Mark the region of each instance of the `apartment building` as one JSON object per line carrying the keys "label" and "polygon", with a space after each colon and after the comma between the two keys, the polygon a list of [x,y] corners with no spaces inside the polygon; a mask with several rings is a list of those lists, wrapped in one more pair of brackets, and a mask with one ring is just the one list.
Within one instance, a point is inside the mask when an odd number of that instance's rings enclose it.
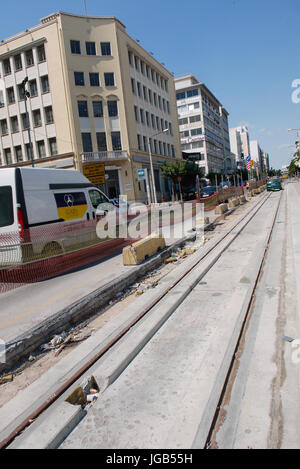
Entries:
{"label": "apartment building", "polygon": [[259,142],[257,140],[253,140],[251,141],[250,142],[250,150],[251,158],[255,163],[257,167],[260,171],[263,171],[264,169],[264,153],[260,146]]}
{"label": "apartment building", "polygon": [[230,141],[231,150],[235,157],[236,163],[238,167],[245,167],[245,161],[246,157],[250,156],[250,143],[248,129],[246,126],[238,126],[240,127],[231,128],[229,129]]}
{"label": "apartment building", "polygon": [[189,75],[175,79],[175,83],[181,146],[182,152],[189,159],[196,161],[198,165],[204,169],[206,174],[211,171],[221,173],[232,168],[233,163],[230,146],[228,122],[228,113],[219,101],[203,83],[199,83],[193,75]]}
{"label": "apartment building", "polygon": [[[181,156],[174,82],[172,74],[149,53],[127,34],[125,26],[115,17],[89,17],[60,12],[42,18],[40,24],[21,33],[0,42],[0,155],[2,167],[9,166],[31,165],[33,160],[35,167],[74,168],[84,172],[87,166],[94,162],[94,172],[105,170],[100,186],[111,199],[123,193],[130,200],[146,201],[146,182],[138,180],[138,169],[149,168],[150,150],[153,162],[155,185],[158,198],[162,195],[168,196],[170,189],[168,182],[161,177],[160,166],[165,161],[173,161]],[[26,78],[26,97],[22,84]]]}

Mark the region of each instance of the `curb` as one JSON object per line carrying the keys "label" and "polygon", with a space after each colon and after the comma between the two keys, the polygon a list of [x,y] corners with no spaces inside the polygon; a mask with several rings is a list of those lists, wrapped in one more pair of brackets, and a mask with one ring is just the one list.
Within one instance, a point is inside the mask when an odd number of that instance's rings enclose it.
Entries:
{"label": "curb", "polygon": [[[47,342],[52,336],[72,327],[77,323],[95,314],[99,309],[107,304],[119,292],[125,289],[134,283],[141,277],[160,266],[173,250],[196,238],[196,232],[193,232],[169,246],[157,255],[137,266],[133,266],[133,270],[125,273],[66,307],[56,313],[49,318],[43,321],[37,326],[29,330],[25,333],[15,338],[13,342],[7,344],[6,353],[6,363],[0,363],[0,373],[10,370],[22,359],[26,357],[32,352],[38,349],[42,344]],[[211,229],[211,224],[204,226],[204,230]]]}

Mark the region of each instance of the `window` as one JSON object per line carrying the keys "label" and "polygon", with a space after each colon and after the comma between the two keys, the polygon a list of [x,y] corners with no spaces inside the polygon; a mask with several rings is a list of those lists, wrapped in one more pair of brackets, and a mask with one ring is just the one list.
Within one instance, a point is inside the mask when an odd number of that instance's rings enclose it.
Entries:
{"label": "window", "polygon": [[30,126],[28,115],[26,113],[22,113],[24,114],[21,114],[22,130],[27,130]]}
{"label": "window", "polygon": [[96,55],[96,47],[95,42],[87,42],[85,43],[86,45],[86,54],[89,55]]}
{"label": "window", "polygon": [[140,109],[140,117],[141,123],[144,123],[145,122],[144,117],[144,113],[143,109]]}
{"label": "window", "polygon": [[15,56],[14,57],[14,63],[15,71],[21,70],[22,68],[22,64],[21,55],[19,54]]}
{"label": "window", "polygon": [[18,85],[18,89],[19,99],[22,100],[23,100],[25,96],[24,91],[24,89],[22,85]]}
{"label": "window", "polygon": [[14,133],[19,131],[18,119],[17,116],[14,116],[10,118],[11,124],[11,131]]}
{"label": "window", "polygon": [[8,134],[8,130],[7,121],[8,120],[4,119],[0,121],[1,127],[1,135],[3,136]]}
{"label": "window", "polygon": [[92,103],[93,109],[93,113],[94,117],[103,117],[103,106],[102,101],[93,101]]}
{"label": "window", "polygon": [[198,128],[196,129],[192,129],[191,132],[191,136],[194,136],[202,134],[202,128]]}
{"label": "window", "polygon": [[147,110],[146,112],[146,120],[147,126],[150,126],[149,112]]}
{"label": "window", "polygon": [[145,136],[143,136],[143,141],[144,151],[147,152],[148,150],[148,146],[147,137]]}
{"label": "window", "polygon": [[15,150],[15,153],[16,161],[19,162],[23,161],[22,149],[20,145],[18,146],[16,146],[14,150]]}
{"label": "window", "polygon": [[107,106],[108,104],[108,113],[110,117],[114,117],[118,116],[118,110],[117,101],[108,101]]}
{"label": "window", "polygon": [[89,117],[88,112],[88,108],[87,101],[79,101],[77,102],[78,106],[78,111],[79,117]]}
{"label": "window", "polygon": [[114,73],[104,73],[105,86],[113,86],[115,85],[114,78]]}
{"label": "window", "polygon": [[130,51],[128,51],[128,57],[129,63],[132,67],[133,65],[133,53]]}
{"label": "window", "polygon": [[187,98],[193,97],[194,96],[198,96],[199,94],[199,90],[197,89],[193,89],[195,90],[191,90],[187,91]]}
{"label": "window", "polygon": [[140,71],[139,70],[139,58],[135,56],[134,57],[134,61],[136,70]]}
{"label": "window", "polygon": [[155,117],[152,113],[151,116],[151,123],[154,130],[156,128],[155,123]]}
{"label": "window", "polygon": [[37,144],[38,154],[39,158],[42,158],[46,156],[46,153],[45,144],[44,140],[40,140],[42,141],[38,141]]}
{"label": "window", "polygon": [[11,226],[14,222],[14,218],[13,203],[12,190],[11,186],[4,186],[0,187],[0,204],[1,208],[0,215],[0,227]]}
{"label": "window", "polygon": [[143,95],[145,100],[147,101],[148,100],[147,93],[147,89],[144,85],[143,87]]}
{"label": "window", "polygon": [[35,127],[41,126],[42,125],[41,114],[39,108],[38,110],[34,110],[33,113],[33,122]]}
{"label": "window", "polygon": [[185,99],[185,92],[180,92],[176,94],[176,99],[178,100]]}
{"label": "window", "polygon": [[98,132],[96,133],[97,143],[97,147],[99,152],[106,151],[107,151],[106,133],[104,132]]}
{"label": "window", "polygon": [[74,54],[81,54],[80,41],[76,40],[70,40],[71,53]]}
{"label": "window", "polygon": [[189,131],[187,130],[188,131],[184,131],[180,132],[180,137],[182,138],[189,137]]}
{"label": "window", "polygon": [[138,109],[138,107],[136,106],[134,106],[134,109],[135,119],[138,123],[139,122]]}
{"label": "window", "polygon": [[48,142],[49,144],[50,155],[52,156],[58,154],[57,148],[57,144],[56,139],[54,136],[53,138],[49,138]]}
{"label": "window", "polygon": [[4,150],[4,151],[6,163],[8,165],[12,164],[12,158],[11,149],[9,148],[5,149]]}
{"label": "window", "polygon": [[91,73],[93,72],[89,73],[90,85],[91,86],[100,86],[99,73]]}
{"label": "window", "polygon": [[92,143],[91,133],[83,133],[81,134],[82,140],[83,152],[93,152],[93,148]]}
{"label": "window", "polygon": [[145,72],[145,65],[143,61],[141,61],[140,65],[141,63],[141,72],[144,76]]}
{"label": "window", "polygon": [[26,65],[28,67],[34,65],[34,61],[32,49],[31,49],[27,51],[26,51],[25,55]]}
{"label": "window", "polygon": [[48,93],[50,90],[48,75],[46,75],[41,77],[41,81],[42,93]]}
{"label": "window", "polygon": [[143,150],[142,145],[142,139],[141,135],[138,134],[137,136],[138,144],[138,149],[142,151]]}
{"label": "window", "polygon": [[[99,191],[95,190],[90,190],[89,193],[90,200],[92,205],[94,209],[97,209],[100,204],[108,202],[107,201],[106,199]],[[82,194],[83,196],[85,195],[83,194]]]}
{"label": "window", "polygon": [[53,115],[52,106],[48,106],[44,108],[45,116],[45,120],[46,124],[49,124],[54,122]]}
{"label": "window", "polygon": [[38,61],[41,62],[45,61],[46,59],[46,57],[44,45],[42,45],[38,47],[37,46]]}
{"label": "window", "polygon": [[5,75],[11,74],[11,70],[10,61],[9,59],[5,59],[3,62],[4,74]]}
{"label": "window", "polygon": [[157,106],[157,96],[155,92],[153,93],[154,105]]}
{"label": "window", "polygon": [[201,121],[201,116],[199,115],[195,115],[197,116],[193,116],[189,118],[190,123],[194,123],[200,121]]}
{"label": "window", "polygon": [[30,160],[31,160],[31,150],[30,145],[29,143],[25,143],[25,153],[27,161]]}
{"label": "window", "polygon": [[188,118],[183,118],[178,120],[179,125],[183,125],[188,124]]}
{"label": "window", "polygon": [[100,43],[101,47],[101,52],[102,56],[110,56],[111,54],[111,49],[110,42],[102,42]]}
{"label": "window", "polygon": [[33,97],[37,96],[38,94],[37,83],[35,79],[30,81],[29,82],[29,88],[30,96]]}
{"label": "window", "polygon": [[75,85],[79,86],[83,86],[85,85],[84,78],[84,73],[82,72],[74,72],[74,75]]}
{"label": "window", "polygon": [[15,103],[15,96],[13,87],[9,87],[11,88],[7,88],[7,95],[8,103],[11,104]]}
{"label": "window", "polygon": [[133,94],[136,94],[136,90],[135,81],[132,77],[131,80],[131,85]]}
{"label": "window", "polygon": [[149,97],[149,101],[152,105],[152,92],[149,88],[148,93]]}
{"label": "window", "polygon": [[141,84],[142,83],[138,82],[137,83],[138,96],[141,97],[142,96],[141,93]]}
{"label": "window", "polygon": [[120,132],[116,131],[115,132],[111,132],[112,147],[114,151],[117,151],[122,149],[121,141],[121,137]]}

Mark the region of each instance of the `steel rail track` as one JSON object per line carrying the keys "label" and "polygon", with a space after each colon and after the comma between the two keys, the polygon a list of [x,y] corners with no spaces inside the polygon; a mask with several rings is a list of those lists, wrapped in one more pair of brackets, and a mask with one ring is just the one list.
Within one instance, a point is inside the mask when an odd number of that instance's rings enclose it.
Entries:
{"label": "steel rail track", "polygon": [[[164,291],[159,295],[129,324],[125,327],[107,344],[102,348],[79,369],[38,407],[27,417],[4,439],[0,443],[0,449],[5,449],[36,419],[45,411],[82,376],[87,373],[90,368],[124,337],[127,332],[133,327],[163,299],[175,287],[189,274],[211,253],[218,247],[220,243],[228,237],[235,229],[239,227],[248,216],[249,218],[245,225],[238,231],[219,256],[215,260],[209,268],[209,271],[221,256],[251,221],[271,196],[271,194],[267,194],[262,201],[260,200],[242,217],[216,242],[195,262],[190,266]],[[210,435],[213,430],[213,423],[206,442],[209,444]],[[279,203],[278,205],[275,218],[272,226],[274,226],[275,221],[279,207]],[[234,356],[231,362],[234,363]],[[225,383],[223,389],[225,393]],[[216,416],[218,408],[216,410],[215,416]],[[242,331],[240,335],[242,336]]]}
{"label": "steel rail track", "polygon": [[252,292],[245,313],[232,357],[220,395],[207,437],[205,445],[203,449],[216,449],[216,436],[219,427],[222,423],[225,402],[230,394],[237,370],[240,355],[243,350],[243,346],[251,317],[255,301],[257,288],[261,278],[269,249],[276,221],[282,200],[282,193],[281,193],[272,223],[265,248],[254,284]]}

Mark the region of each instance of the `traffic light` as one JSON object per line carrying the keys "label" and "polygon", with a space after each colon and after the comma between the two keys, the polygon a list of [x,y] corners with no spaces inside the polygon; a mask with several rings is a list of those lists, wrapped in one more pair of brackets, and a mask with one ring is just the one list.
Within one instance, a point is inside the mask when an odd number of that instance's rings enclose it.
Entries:
{"label": "traffic light", "polygon": [[245,154],[241,153],[241,160],[244,160],[244,155]]}

